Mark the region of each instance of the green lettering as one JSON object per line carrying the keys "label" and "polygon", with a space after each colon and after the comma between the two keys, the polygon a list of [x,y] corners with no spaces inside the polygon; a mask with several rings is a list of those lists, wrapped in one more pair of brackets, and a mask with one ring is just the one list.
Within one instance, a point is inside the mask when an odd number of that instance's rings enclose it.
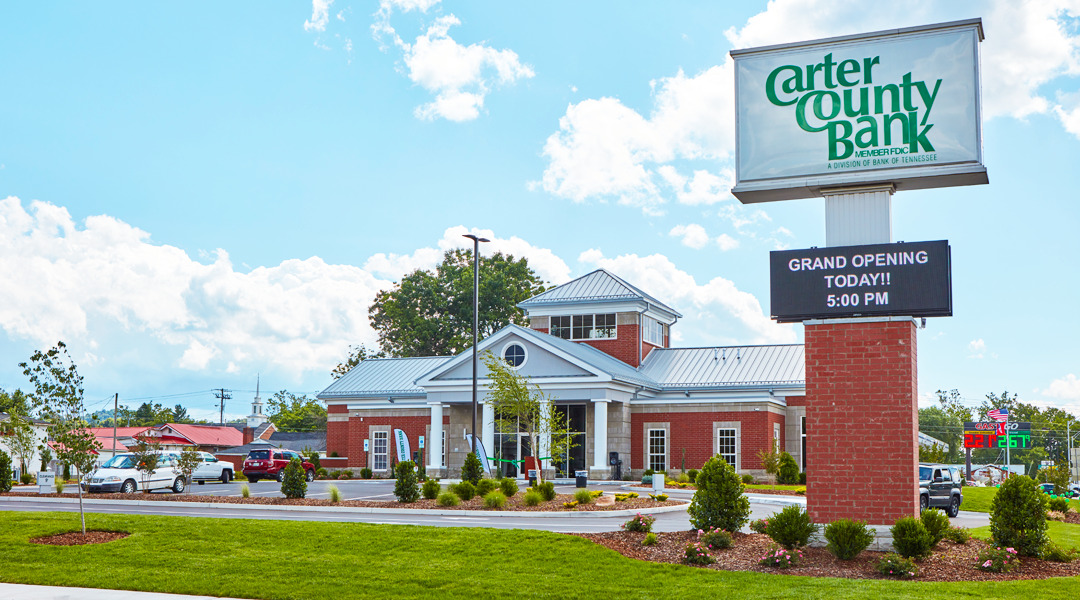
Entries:
{"label": "green lettering", "polygon": [[855,136],[855,143],[860,148],[866,148],[878,145],[878,122],[874,117],[868,116],[862,116],[856,121],[865,125]]}
{"label": "green lettering", "polygon": [[854,90],[848,88],[843,91],[844,97],[844,112],[847,117],[852,117],[869,114],[869,88],[863,87],[858,90],[859,94],[859,107],[857,110],[854,108],[853,95]]}
{"label": "green lettering", "polygon": [[871,68],[873,65],[880,64],[880,57],[875,57],[871,58],[863,58],[863,70],[865,74],[864,81],[865,84],[872,84],[872,77]]}
{"label": "green lettering", "polygon": [[[888,84],[883,86],[877,86],[874,88],[875,96],[875,114],[894,113],[900,111],[900,91],[896,84]],[[891,110],[886,110],[884,106],[884,96],[885,92],[890,92],[890,106]]]}
{"label": "green lettering", "polygon": [[833,67],[837,66],[833,61],[833,55],[831,53],[825,55],[823,65],[824,69],[825,87],[828,89],[832,89],[836,87],[836,85],[833,81]]}
{"label": "green lettering", "polygon": [[[837,93],[829,91],[822,91],[818,92],[813,92],[815,96],[813,106],[814,116],[821,120],[828,121],[837,117],[841,109],[840,98]],[[823,99],[828,97],[831,105],[831,113],[826,115],[823,111]]]}
{"label": "green lettering", "polygon": [[810,132],[819,132],[825,130],[828,124],[817,127],[810,125],[807,119],[807,105],[814,100],[814,110],[817,115],[820,104],[820,95],[833,92],[814,91],[804,95],[799,99],[795,111],[796,121],[799,127],[805,131]]}
{"label": "green lettering", "polygon": [[851,81],[848,80],[847,75],[856,74],[860,71],[858,61],[851,59],[840,62],[837,72],[837,79],[840,85],[846,87],[856,86],[859,82],[858,79]]}
{"label": "green lettering", "polygon": [[916,110],[916,107],[912,105],[912,97],[911,93],[912,81],[911,82],[912,76],[911,71],[903,75],[901,85],[903,98],[904,110],[908,111],[912,111]]}
{"label": "green lettering", "polygon": [[851,141],[847,139],[852,133],[852,125],[847,121],[839,120],[841,121],[833,121],[827,124],[829,143],[829,160],[839,160],[850,157],[854,150],[854,145]]}
{"label": "green lettering", "polygon": [[904,142],[908,142],[908,115],[901,112],[890,114],[884,116],[884,146],[892,146],[892,123],[898,121],[901,125],[901,137]]}
{"label": "green lettering", "polygon": [[[785,71],[791,71],[793,74],[782,83],[782,87],[783,91],[790,94],[796,91],[804,91],[802,87],[802,73],[800,69],[791,65],[785,65],[773,70],[769,75],[766,82],[766,96],[771,103],[777,106],[787,106],[793,104],[798,101],[798,97],[788,101],[784,101],[779,98],[776,92],[776,80],[779,75]],[[794,81],[794,86],[789,85]]]}
{"label": "green lettering", "polygon": [[925,82],[917,82],[916,85],[925,108],[925,113],[919,125],[925,125],[930,113],[940,87],[942,80],[938,79],[936,82],[932,93],[929,92]]}
{"label": "green lettering", "polygon": [[933,126],[933,124],[928,125],[919,131],[917,121],[917,112],[909,112],[909,116],[907,121],[908,131],[906,136],[910,153],[919,152],[920,145],[926,152],[933,152],[934,148],[926,135]]}

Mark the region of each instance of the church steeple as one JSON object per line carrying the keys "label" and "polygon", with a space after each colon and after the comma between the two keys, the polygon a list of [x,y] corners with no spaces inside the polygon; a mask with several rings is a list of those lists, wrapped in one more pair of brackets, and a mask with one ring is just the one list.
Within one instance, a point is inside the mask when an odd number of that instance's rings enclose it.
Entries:
{"label": "church steeple", "polygon": [[248,428],[256,428],[267,422],[267,418],[263,412],[263,404],[260,395],[260,376],[257,374],[257,385],[256,394],[252,403],[252,413],[248,415],[246,424]]}

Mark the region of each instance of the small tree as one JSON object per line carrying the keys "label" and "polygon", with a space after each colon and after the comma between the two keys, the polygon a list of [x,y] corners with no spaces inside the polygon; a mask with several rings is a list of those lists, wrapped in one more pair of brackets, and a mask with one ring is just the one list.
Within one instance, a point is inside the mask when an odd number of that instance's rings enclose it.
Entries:
{"label": "small tree", "polygon": [[483,476],[483,468],[481,462],[475,453],[468,452],[463,464],[461,476],[462,480],[468,481],[474,485],[477,485]]}
{"label": "small tree", "polygon": [[402,461],[396,465],[396,480],[394,489],[394,493],[398,501],[404,503],[412,503],[417,501],[420,495],[415,464],[411,461]]}
{"label": "small tree", "polygon": [[786,452],[781,452],[779,456],[778,465],[777,481],[781,484],[797,484],[799,480],[799,473],[798,464],[790,454]]}
{"label": "small tree", "polygon": [[161,458],[159,441],[152,436],[145,435],[136,437],[137,442],[132,451],[136,466],[136,470],[139,472],[142,483],[142,488],[144,493],[149,493],[149,481],[155,472],[159,464]]}
{"label": "small tree", "polygon": [[27,416],[13,411],[5,422],[0,427],[0,433],[5,434],[5,443],[11,451],[13,456],[19,460],[20,472],[28,473],[28,464],[37,446],[37,439],[34,432],[33,421]]}
{"label": "small tree", "polygon": [[305,498],[307,489],[306,474],[299,458],[293,458],[285,468],[281,486],[281,490],[286,498]]}
{"label": "small tree", "polygon": [[44,472],[48,470],[49,465],[52,460],[52,452],[48,445],[42,445],[38,447],[41,462],[41,466],[40,471]]}
{"label": "small tree", "polygon": [[688,511],[691,523],[695,529],[706,530],[716,528],[731,532],[739,531],[749,520],[750,509],[749,501],[744,494],[744,486],[734,467],[730,465],[718,454],[707,461],[697,476],[697,489]]}
{"label": "small tree", "polygon": [[4,493],[9,492],[12,488],[12,472],[10,456],[2,450],[0,450],[0,493]]}
{"label": "small tree", "polygon": [[[536,457],[546,448],[539,448],[538,440],[549,440],[546,450],[551,457],[564,456],[575,446],[567,420],[558,416],[550,396],[543,393],[539,387],[513,369],[507,362],[488,351],[483,358],[490,380],[486,401],[494,410],[496,428],[501,432],[509,434],[526,433],[533,443],[529,446]],[[542,481],[542,470],[538,475],[538,482]]]}
{"label": "small tree", "polygon": [[990,528],[994,543],[1003,547],[1013,547],[1021,556],[1037,556],[1047,539],[1046,506],[1047,497],[1037,489],[1035,481],[1025,475],[1014,475],[1007,478],[1001,485],[991,504]]}
{"label": "small tree", "polygon": [[193,472],[197,469],[199,465],[203,460],[200,452],[193,447],[189,446],[183,449],[177,461],[177,468],[181,473],[185,481],[185,486],[190,485]]}
{"label": "small tree", "polygon": [[56,346],[45,352],[37,351],[31,356],[30,361],[19,365],[35,388],[32,399],[33,404],[40,409],[41,416],[51,422],[48,431],[57,451],[57,457],[63,464],[75,467],[80,484],[78,489],[82,534],[86,532],[81,483],[85,475],[93,470],[100,445],[81,417],[84,412],[82,378],[70,357],[63,342],[58,342]]}

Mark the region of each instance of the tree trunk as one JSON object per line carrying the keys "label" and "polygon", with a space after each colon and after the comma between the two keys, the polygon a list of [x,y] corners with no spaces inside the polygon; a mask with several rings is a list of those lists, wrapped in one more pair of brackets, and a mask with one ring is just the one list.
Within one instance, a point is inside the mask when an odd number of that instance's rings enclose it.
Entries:
{"label": "tree trunk", "polygon": [[85,515],[83,507],[83,497],[81,483],[82,485],[82,474],[80,469],[76,468],[76,472],[78,477],[77,483],[79,502],[80,516],[82,533],[85,537],[86,531]]}

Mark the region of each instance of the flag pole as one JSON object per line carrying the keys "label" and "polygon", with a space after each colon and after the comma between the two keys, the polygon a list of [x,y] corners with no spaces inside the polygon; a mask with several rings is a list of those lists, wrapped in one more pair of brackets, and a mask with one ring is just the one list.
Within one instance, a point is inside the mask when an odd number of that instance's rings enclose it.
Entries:
{"label": "flag pole", "polygon": [[1007,478],[1012,476],[1011,465],[1011,438],[1008,426],[1010,413],[1006,413],[1005,427],[1006,445]]}

